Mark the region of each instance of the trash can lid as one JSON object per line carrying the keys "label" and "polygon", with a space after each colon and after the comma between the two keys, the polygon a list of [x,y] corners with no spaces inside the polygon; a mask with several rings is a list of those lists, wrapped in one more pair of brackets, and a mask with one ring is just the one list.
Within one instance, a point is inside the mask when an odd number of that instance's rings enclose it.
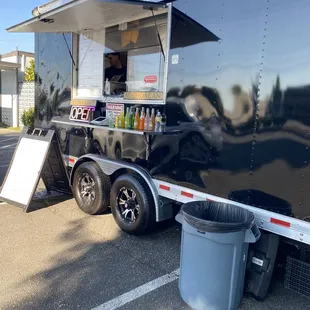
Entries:
{"label": "trash can lid", "polygon": [[253,213],[243,208],[233,205],[225,203],[208,201],[195,201],[184,204],[181,209],[182,214],[184,219],[187,223],[201,231],[206,232],[222,233],[242,231],[251,228],[254,224],[254,217]]}

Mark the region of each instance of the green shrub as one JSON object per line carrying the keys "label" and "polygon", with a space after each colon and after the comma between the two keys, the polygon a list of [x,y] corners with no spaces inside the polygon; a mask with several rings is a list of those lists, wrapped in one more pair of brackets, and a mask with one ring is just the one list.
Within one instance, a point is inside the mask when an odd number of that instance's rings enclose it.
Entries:
{"label": "green shrub", "polygon": [[34,108],[30,108],[30,109],[24,111],[22,117],[22,121],[25,126],[32,128],[34,127]]}
{"label": "green shrub", "polygon": [[30,66],[26,68],[25,75],[25,81],[27,82],[34,81],[35,77],[35,64],[34,60],[31,60],[30,62]]}

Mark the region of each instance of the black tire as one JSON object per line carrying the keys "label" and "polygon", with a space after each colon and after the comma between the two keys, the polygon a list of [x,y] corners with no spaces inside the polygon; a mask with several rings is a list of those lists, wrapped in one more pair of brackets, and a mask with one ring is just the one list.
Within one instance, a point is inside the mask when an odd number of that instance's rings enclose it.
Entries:
{"label": "black tire", "polygon": [[[104,174],[96,162],[86,162],[79,165],[77,169],[74,174],[73,187],[73,194],[78,205],[81,210],[85,213],[92,215],[99,214],[105,212],[109,207],[111,186],[111,182],[110,177]],[[85,180],[93,180],[87,183],[91,185],[85,185]]]}
{"label": "black tire", "polygon": [[[124,231],[128,233],[138,235],[150,230],[155,225],[155,211],[154,200],[150,191],[147,185],[142,178],[129,174],[125,174],[116,179],[112,186],[110,203],[113,216],[119,227]],[[135,199],[129,199],[126,200],[125,189],[127,189],[127,194]],[[127,206],[121,205],[125,199],[128,203]],[[132,206],[138,205],[138,211]],[[127,212],[125,216],[123,212]],[[134,214],[135,220],[132,217]]]}

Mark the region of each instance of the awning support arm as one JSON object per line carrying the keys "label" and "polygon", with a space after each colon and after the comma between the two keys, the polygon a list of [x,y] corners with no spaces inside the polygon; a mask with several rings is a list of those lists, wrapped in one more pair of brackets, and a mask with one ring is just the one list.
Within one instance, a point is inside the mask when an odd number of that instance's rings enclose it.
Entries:
{"label": "awning support arm", "polygon": [[76,65],[72,54],[69,46],[64,33],[63,32],[63,36],[66,43],[67,48],[71,58],[73,64],[75,68],[76,66]]}
{"label": "awning support arm", "polygon": [[149,9],[151,10],[153,17],[155,25],[155,26],[157,33],[158,39],[160,44],[162,55],[163,53],[164,62],[165,60],[165,55],[163,47],[162,42],[158,29],[155,16],[153,10],[153,8]]}

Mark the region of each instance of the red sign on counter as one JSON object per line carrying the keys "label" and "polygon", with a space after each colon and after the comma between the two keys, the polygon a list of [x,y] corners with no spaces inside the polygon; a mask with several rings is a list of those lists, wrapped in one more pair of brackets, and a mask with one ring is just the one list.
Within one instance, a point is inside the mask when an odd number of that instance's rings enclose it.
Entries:
{"label": "red sign on counter", "polygon": [[157,81],[157,76],[155,75],[148,75],[150,76],[145,76],[144,78],[144,82],[147,83],[156,83]]}

